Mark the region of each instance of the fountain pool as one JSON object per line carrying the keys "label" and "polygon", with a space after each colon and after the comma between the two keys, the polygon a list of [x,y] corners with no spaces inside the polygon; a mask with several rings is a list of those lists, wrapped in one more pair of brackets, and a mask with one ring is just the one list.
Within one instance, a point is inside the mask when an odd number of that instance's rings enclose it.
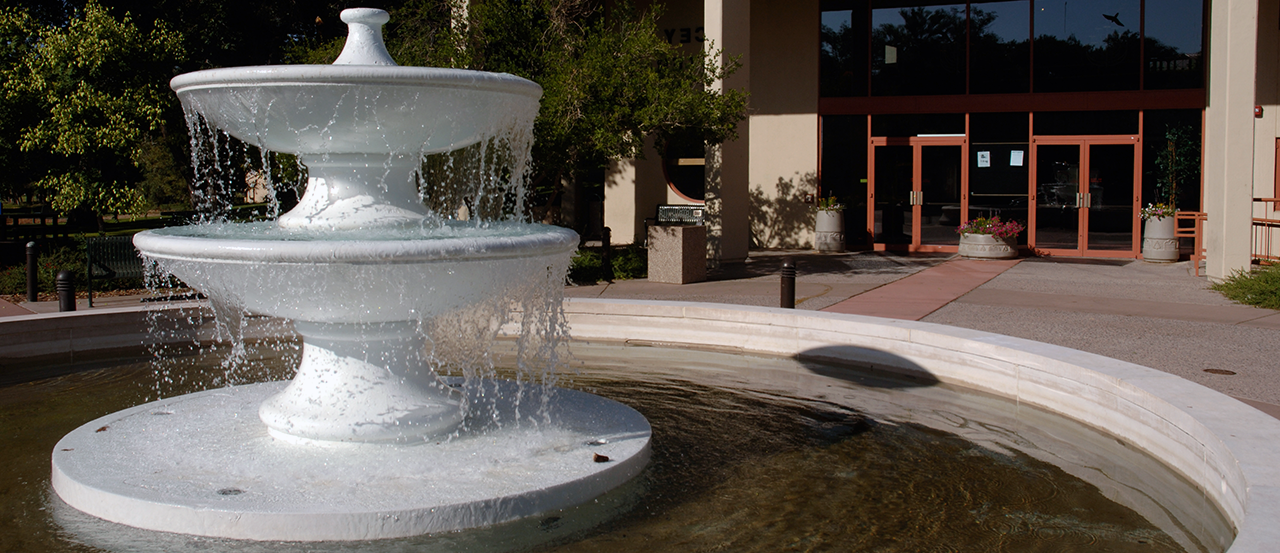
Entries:
{"label": "fountain pool", "polygon": [[[798,543],[842,550],[927,551],[948,543],[957,551],[1051,551],[1221,551],[1231,537],[1230,525],[1194,485],[1146,455],[1086,426],[1002,399],[920,378],[904,378],[864,367],[754,355],[599,342],[572,346],[581,363],[568,386],[628,403],[654,424],[654,459],[640,477],[588,503],[489,528],[373,542],[241,542],[142,531],[85,516],[46,492],[40,461],[58,429],[155,393],[156,372],[149,363],[126,365],[9,387],[0,408],[22,451],[6,480],[33,479],[5,508],[21,514],[7,519],[0,535],[25,537],[28,550],[64,550],[75,544],[111,551],[235,550],[240,551],[508,551],[546,548],[565,551],[687,549],[779,550]],[[218,352],[171,358],[168,375],[189,377],[173,391],[189,391],[211,386],[222,372]],[[287,377],[296,349],[270,348],[266,342],[251,344],[249,356],[265,381]],[[499,348],[503,374],[512,374],[512,343]],[[85,402],[91,395],[108,401]]]}

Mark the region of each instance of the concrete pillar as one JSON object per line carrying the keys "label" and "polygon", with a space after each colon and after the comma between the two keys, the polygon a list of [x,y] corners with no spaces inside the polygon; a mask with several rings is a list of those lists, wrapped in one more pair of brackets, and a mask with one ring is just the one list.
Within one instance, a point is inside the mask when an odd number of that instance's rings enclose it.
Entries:
{"label": "concrete pillar", "polygon": [[1208,101],[1204,139],[1204,208],[1208,218],[1205,227],[1206,264],[1209,279],[1219,280],[1228,276],[1234,271],[1248,267],[1250,262],[1252,197],[1255,178],[1254,149],[1254,130],[1255,82],[1257,66],[1258,0],[1215,0],[1211,5],[1211,14]]}
{"label": "concrete pillar", "polygon": [[[707,148],[706,183],[706,216],[708,256],[713,264],[738,262],[746,259],[750,242],[749,211],[750,119],[739,122],[737,140]],[[718,90],[731,89],[750,90],[751,0],[704,0],[704,8],[706,47],[721,52],[721,62],[736,57],[743,66],[729,78],[711,85]]]}
{"label": "concrete pillar", "polygon": [[636,160],[632,159],[610,161],[604,186],[604,226],[610,227],[615,242],[620,244],[635,243],[643,240],[643,217],[639,215],[636,173]]}

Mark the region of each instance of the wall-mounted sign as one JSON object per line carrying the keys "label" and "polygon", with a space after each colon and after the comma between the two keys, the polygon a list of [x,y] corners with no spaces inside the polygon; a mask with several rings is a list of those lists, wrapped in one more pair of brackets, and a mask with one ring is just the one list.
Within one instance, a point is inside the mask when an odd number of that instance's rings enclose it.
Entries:
{"label": "wall-mounted sign", "polygon": [[699,26],[695,28],[688,27],[682,28],[663,29],[662,31],[669,44],[688,44],[694,42],[700,43],[705,42],[705,38],[704,27]]}
{"label": "wall-mounted sign", "polygon": [[990,167],[990,151],[978,151],[977,154],[977,167],[981,168],[985,168]]}

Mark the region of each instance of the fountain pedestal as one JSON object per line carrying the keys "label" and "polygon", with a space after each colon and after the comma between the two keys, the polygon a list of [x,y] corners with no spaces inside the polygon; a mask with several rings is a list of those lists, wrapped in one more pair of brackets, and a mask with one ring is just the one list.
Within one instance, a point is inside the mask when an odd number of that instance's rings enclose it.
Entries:
{"label": "fountain pedestal", "polygon": [[404,442],[440,436],[454,431],[464,418],[466,404],[463,395],[440,380],[424,358],[425,342],[414,322],[367,324],[329,324],[294,321],[295,331],[303,337],[303,353],[297,374],[285,390],[264,402],[259,409],[259,416],[276,438],[335,441],[384,442]]}

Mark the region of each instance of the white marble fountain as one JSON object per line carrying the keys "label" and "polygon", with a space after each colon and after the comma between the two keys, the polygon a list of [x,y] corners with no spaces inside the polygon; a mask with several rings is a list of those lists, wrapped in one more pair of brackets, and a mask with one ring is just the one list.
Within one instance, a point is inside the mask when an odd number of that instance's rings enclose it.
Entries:
{"label": "white marble fountain", "polygon": [[[541,87],[513,75],[395,65],[382,43],[381,27],[389,18],[382,10],[351,9],[341,15],[351,28],[346,47],[334,65],[265,66],[208,70],[177,76],[171,83],[189,113],[198,113],[208,125],[265,150],[296,154],[309,171],[307,189],[296,208],[270,223],[206,224],[144,232],[135,237],[135,246],[162,269],[211,296],[223,316],[249,313],[290,319],[303,342],[302,359],[293,382],[237,386],[162,400],[109,415],[69,433],[54,450],[52,486],[67,504],[100,518],[146,529],[229,538],[308,541],[388,538],[491,524],[585,501],[637,475],[648,459],[649,425],[636,411],[615,402],[580,392],[496,382],[469,387],[437,377],[429,351],[431,321],[539,287],[558,299],[565,269],[579,237],[568,229],[498,219],[457,222],[427,210],[418,190],[423,156],[472,146],[507,147],[512,161],[505,171],[518,201]],[[481,397],[491,409],[481,416],[468,407]]]}

